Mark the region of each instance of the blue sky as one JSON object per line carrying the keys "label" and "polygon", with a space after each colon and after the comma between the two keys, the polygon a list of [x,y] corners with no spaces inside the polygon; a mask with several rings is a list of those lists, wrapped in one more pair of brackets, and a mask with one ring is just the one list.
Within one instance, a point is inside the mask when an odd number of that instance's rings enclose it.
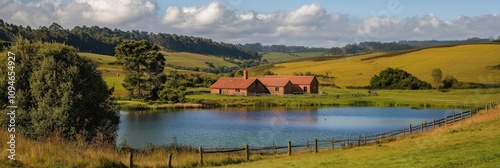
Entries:
{"label": "blue sky", "polygon": [[[499,13],[500,9],[500,1],[488,0],[407,0],[320,0],[313,1],[299,0],[290,0],[286,1],[282,0],[227,0],[219,2],[227,3],[233,10],[248,11],[265,12],[265,13],[291,10],[299,8],[304,5],[316,2],[326,9],[327,11],[347,14],[362,18],[365,18],[384,11],[390,12],[401,7],[402,11],[397,13],[391,12],[395,17],[402,18],[431,13],[442,19],[453,19],[459,16],[476,16],[494,13]],[[214,1],[212,0],[158,0],[158,4],[161,10],[159,11],[163,11],[169,6],[181,6],[186,7],[193,6],[200,7]]]}
{"label": "blue sky", "polygon": [[129,30],[136,30],[167,33],[202,37],[230,43],[253,43],[295,45],[300,45],[314,47],[330,47],[365,41],[431,40],[452,40],[465,39],[470,37],[493,38],[500,36],[500,1],[486,0],[467,1],[463,0],[348,0],[318,0],[314,1],[298,0],[217,0],[65,0],[0,0],[0,19],[10,23],[33,27],[46,26],[56,22],[68,29],[78,26],[96,26]]}

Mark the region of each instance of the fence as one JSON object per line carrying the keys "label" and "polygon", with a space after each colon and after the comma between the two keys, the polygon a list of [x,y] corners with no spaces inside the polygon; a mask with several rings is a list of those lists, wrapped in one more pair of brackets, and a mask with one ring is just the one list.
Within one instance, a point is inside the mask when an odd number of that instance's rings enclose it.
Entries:
{"label": "fence", "polygon": [[[248,143],[241,148],[221,149],[210,149],[206,150],[201,147],[198,148],[199,160],[199,165],[203,167],[204,161],[203,156],[207,154],[218,153],[231,153],[244,152],[246,160],[250,160],[250,156],[252,152],[264,151],[268,152],[272,151],[274,153],[285,150],[288,155],[291,155],[294,148],[310,149],[312,146],[315,153],[318,153],[318,149],[326,149],[328,148],[332,150],[338,147],[342,148],[362,146],[380,142],[392,138],[418,133],[464,120],[471,117],[482,109],[488,110],[492,109],[497,105],[493,102],[489,102],[484,109],[484,107],[479,107],[465,111],[460,113],[447,116],[441,119],[435,120],[428,122],[422,122],[421,124],[413,126],[410,123],[408,127],[404,127],[400,130],[396,130],[388,132],[383,132],[378,134],[363,136],[360,133],[356,139],[352,139],[348,138],[344,139],[337,139],[333,138],[324,140],[313,139],[315,140],[311,143],[308,141],[305,143],[294,145],[289,140],[287,146],[274,146],[276,145],[265,147],[249,147]],[[168,157],[168,167],[171,168],[172,154],[171,152]],[[133,167],[133,151],[130,154],[130,167]]]}

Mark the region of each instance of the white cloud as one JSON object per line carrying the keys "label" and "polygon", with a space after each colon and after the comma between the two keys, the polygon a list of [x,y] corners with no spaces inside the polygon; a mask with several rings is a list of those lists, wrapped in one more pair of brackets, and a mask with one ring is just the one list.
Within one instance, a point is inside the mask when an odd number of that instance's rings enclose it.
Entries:
{"label": "white cloud", "polygon": [[98,23],[105,24],[112,24],[112,25],[125,23],[126,22],[134,21],[145,16],[152,17],[156,14],[157,6],[156,1],[152,0],[88,0],[75,0],[71,3],[75,3],[79,5],[87,6],[90,7],[83,11],[82,15],[84,19],[93,21]]}
{"label": "white cloud", "polygon": [[363,41],[425,40],[434,39],[463,39],[476,36],[481,37],[498,36],[498,27],[500,27],[500,14],[490,14],[478,16],[460,16],[454,19],[443,20],[433,14],[428,14],[400,19],[387,15],[377,15],[367,18],[360,18],[327,10],[317,3],[306,4],[293,10],[273,12],[237,11],[230,7],[230,2],[216,1],[197,7],[170,6],[164,11],[159,11],[155,0],[111,0],[107,1],[97,0],[57,0],[53,1],[47,0],[28,2],[13,0],[0,0],[0,18],[10,23],[33,26],[31,27],[47,26],[54,22],[60,23],[63,27],[71,29],[75,26],[94,25],[105,27],[118,28],[126,30],[137,29],[144,31],[162,32],[210,38],[219,41],[234,43],[254,43],[316,46],[328,47]]}

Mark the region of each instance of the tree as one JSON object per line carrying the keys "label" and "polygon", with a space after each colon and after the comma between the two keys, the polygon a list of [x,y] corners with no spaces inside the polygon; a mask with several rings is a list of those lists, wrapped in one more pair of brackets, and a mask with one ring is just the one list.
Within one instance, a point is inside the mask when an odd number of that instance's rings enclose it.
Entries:
{"label": "tree", "polygon": [[438,68],[436,68],[432,70],[432,76],[435,86],[436,84],[436,89],[439,90],[439,89],[443,75],[441,70]]}
{"label": "tree", "polygon": [[[30,138],[37,139],[47,138],[55,135],[71,140],[81,137],[88,141],[95,140],[112,143],[116,137],[116,132],[119,121],[119,115],[106,84],[102,78],[101,74],[97,69],[97,65],[90,60],[77,55],[76,49],[63,44],[53,43],[32,42],[19,38],[9,50],[16,54],[16,65],[15,69],[16,77],[15,83],[16,93],[16,104],[18,108],[16,112],[16,133],[22,134]],[[0,64],[0,74],[7,74],[5,64]],[[1,88],[6,88],[7,80],[2,77],[0,81]],[[1,117],[1,124],[5,126],[9,124],[7,117]],[[0,95],[5,95],[1,90]]]}
{"label": "tree", "polygon": [[130,93],[131,97],[136,95],[140,97],[144,96],[143,91],[148,92],[152,99],[157,99],[158,97],[157,93],[161,84],[165,83],[166,77],[163,72],[165,65],[165,59],[163,54],[159,53],[159,47],[151,44],[146,41],[139,41],[129,40],[121,43],[115,49],[117,61],[122,64],[122,67],[126,74],[123,85]]}
{"label": "tree", "polygon": [[443,85],[443,88],[448,89],[455,88],[459,87],[459,83],[457,79],[455,77],[447,75],[442,81]]}
{"label": "tree", "polygon": [[371,80],[370,83],[370,87],[374,89],[408,89],[412,90],[425,89],[430,89],[431,85],[419,79],[412,75],[407,72],[400,69],[387,68],[379,73],[379,75],[374,75]]}
{"label": "tree", "polygon": [[158,94],[160,99],[165,101],[169,101],[171,103],[175,103],[184,101],[186,88],[185,87],[189,82],[186,78],[186,76],[178,74],[177,71],[171,71],[167,78],[167,80],[163,86],[162,85],[163,89]]}

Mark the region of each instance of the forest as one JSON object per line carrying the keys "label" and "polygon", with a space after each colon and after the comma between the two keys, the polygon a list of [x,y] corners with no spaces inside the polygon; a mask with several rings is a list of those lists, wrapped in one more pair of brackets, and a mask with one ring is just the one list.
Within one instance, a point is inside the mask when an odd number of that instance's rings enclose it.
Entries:
{"label": "forest", "polygon": [[130,31],[126,31],[104,27],[93,26],[89,27],[85,26],[77,26],[70,30],[64,28],[55,22],[48,27],[42,26],[36,29],[26,26],[26,27],[5,22],[0,19],[0,49],[11,44],[17,35],[30,40],[38,40],[44,42],[54,42],[63,43],[75,47],[80,52],[87,52],[110,55],[115,55],[115,47],[122,42],[126,40],[144,40],[161,47],[166,50],[184,52],[188,52],[211,55],[222,57],[245,60],[253,59],[260,60],[262,56],[256,52],[240,48],[236,45],[222,42],[217,42],[206,38],[163,33],[154,33],[143,31],[134,30]]}

